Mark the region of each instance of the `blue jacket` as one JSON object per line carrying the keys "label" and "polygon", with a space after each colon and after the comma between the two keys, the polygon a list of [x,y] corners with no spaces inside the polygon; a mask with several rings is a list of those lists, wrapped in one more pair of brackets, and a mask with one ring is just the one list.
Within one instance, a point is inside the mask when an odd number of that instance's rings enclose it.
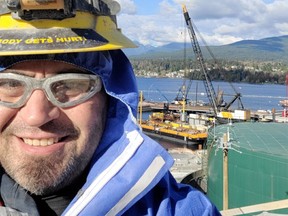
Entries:
{"label": "blue jacket", "polygon": [[92,72],[101,76],[106,92],[110,96],[108,116],[105,130],[100,143],[94,155],[86,182],[78,194],[66,209],[63,215],[101,216],[106,215],[183,215],[187,216],[191,215],[220,215],[215,206],[209,201],[205,195],[189,186],[177,183],[170,173],[169,170],[173,164],[173,159],[163,147],[147,136],[142,132],[136,120],[138,100],[138,91],[135,77],[130,63],[121,50],[116,51],[50,55],[28,56],[19,56],[12,58],[1,57],[0,61],[2,70],[14,63],[25,60],[38,59],[46,59],[69,62],[84,68]]}

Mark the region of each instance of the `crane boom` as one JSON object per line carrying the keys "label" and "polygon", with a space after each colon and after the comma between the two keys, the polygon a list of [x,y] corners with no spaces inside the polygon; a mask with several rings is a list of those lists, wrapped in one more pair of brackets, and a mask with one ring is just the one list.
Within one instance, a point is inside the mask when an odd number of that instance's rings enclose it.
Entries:
{"label": "crane boom", "polygon": [[182,6],[183,10],[183,13],[186,23],[191,41],[192,47],[196,57],[196,59],[198,62],[200,66],[200,68],[204,76],[204,80],[203,80],[206,92],[210,103],[213,109],[215,116],[217,116],[218,109],[218,105],[216,101],[216,94],[210,78],[207,72],[207,69],[205,65],[203,56],[197,39],[189,14],[185,5]]}

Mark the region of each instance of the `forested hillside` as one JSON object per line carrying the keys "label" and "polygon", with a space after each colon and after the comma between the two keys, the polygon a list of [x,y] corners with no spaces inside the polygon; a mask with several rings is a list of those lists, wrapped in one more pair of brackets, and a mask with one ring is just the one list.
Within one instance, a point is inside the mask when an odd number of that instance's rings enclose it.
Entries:
{"label": "forested hillside", "polygon": [[[216,64],[210,60],[211,61],[207,61],[207,70],[211,79],[217,81],[241,82],[256,83],[271,83],[284,84],[287,70],[287,65],[283,63],[275,62],[253,62],[255,61],[248,62],[232,61],[222,60],[220,63]],[[178,74],[184,71],[184,77],[199,80],[203,79],[203,73],[199,69],[197,62],[193,61],[190,61],[185,64],[185,62],[180,60],[164,59],[132,59],[131,61],[135,72],[137,76],[149,76],[152,71],[153,76],[164,77],[171,73]]]}
{"label": "forested hillside", "polygon": [[[288,71],[288,36],[281,36],[279,37],[267,38],[260,40],[246,40],[227,45],[207,47],[201,47],[207,69],[212,80],[257,83],[277,83],[284,84],[286,74]],[[173,43],[162,47],[154,48],[150,46],[146,47],[140,46],[137,55],[137,49],[123,50],[128,56],[132,63],[135,71],[138,76],[156,76],[163,77],[173,73],[170,77],[176,76],[184,72],[183,76],[195,79],[202,79],[202,72],[199,71],[199,67],[194,55],[192,48],[183,48],[192,46],[188,44]]]}

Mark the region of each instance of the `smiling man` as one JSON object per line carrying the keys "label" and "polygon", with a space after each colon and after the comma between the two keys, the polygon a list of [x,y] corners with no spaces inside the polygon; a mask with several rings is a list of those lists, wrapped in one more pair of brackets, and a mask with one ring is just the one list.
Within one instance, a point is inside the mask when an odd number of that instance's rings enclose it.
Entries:
{"label": "smiling man", "polygon": [[169,172],[174,160],[160,145],[143,134],[135,119],[138,102],[138,93],[134,73],[128,60],[120,49],[134,47],[133,43],[122,34],[117,27],[115,13],[119,11],[119,5],[113,1],[89,1],[81,0],[37,1],[30,0],[10,1],[0,0],[0,34],[0,194],[0,215],[130,215],[219,215],[218,211],[205,195],[187,185],[178,184]]}
{"label": "smiling man", "polygon": [[[107,104],[107,97],[101,89],[102,84],[99,76],[92,75],[72,65],[60,62],[40,61],[29,61],[16,64],[9,69],[3,71],[0,75],[0,100],[1,131],[0,160],[7,173],[28,191],[40,195],[54,192],[69,184],[84,171],[98,145],[105,123]],[[8,107],[13,105],[13,109]]]}

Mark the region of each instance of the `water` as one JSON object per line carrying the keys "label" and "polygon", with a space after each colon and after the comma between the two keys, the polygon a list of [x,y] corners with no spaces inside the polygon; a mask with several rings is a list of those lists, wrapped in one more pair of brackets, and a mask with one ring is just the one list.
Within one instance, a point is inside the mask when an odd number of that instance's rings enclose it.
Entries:
{"label": "water", "polygon": [[[235,93],[234,89],[243,96],[241,98],[243,104],[246,109],[255,110],[272,110],[274,107],[276,110],[280,110],[283,108],[279,105],[279,101],[287,98],[286,87],[285,85],[267,84],[259,85],[255,84],[239,83],[232,83],[233,87],[229,83],[225,82],[212,82],[216,93],[220,89],[224,91],[224,99],[227,103],[231,101]],[[143,92],[144,97],[146,101],[172,102],[176,97],[178,93],[179,89],[183,83],[183,79],[157,78],[149,78],[137,77],[137,81],[139,90]],[[191,87],[188,97],[191,101],[201,100],[205,102],[209,102],[207,96],[203,82],[204,81],[193,81]],[[232,107],[237,109],[238,105],[237,100]]]}

